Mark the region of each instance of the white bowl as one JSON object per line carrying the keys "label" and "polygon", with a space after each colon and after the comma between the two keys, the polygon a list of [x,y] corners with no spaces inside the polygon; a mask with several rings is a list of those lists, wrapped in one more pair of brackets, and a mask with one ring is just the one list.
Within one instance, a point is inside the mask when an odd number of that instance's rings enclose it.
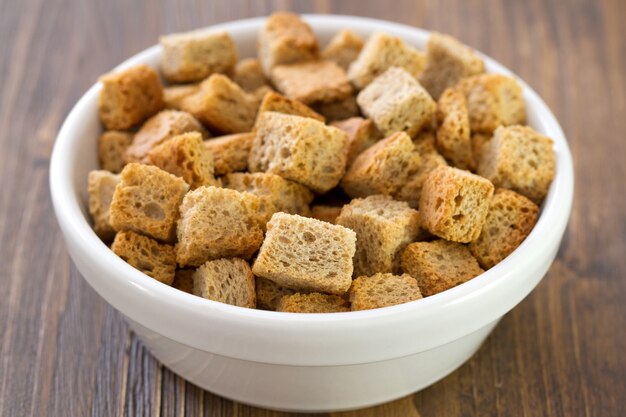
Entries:
{"label": "white bowl", "polygon": [[[422,300],[377,310],[324,315],[279,313],[240,308],[199,298],[164,285],[132,268],[109,250],[92,231],[87,214],[86,178],[89,171],[97,168],[96,143],[101,127],[96,110],[100,84],[93,85],[74,107],[61,128],[52,154],[50,183],[55,212],[72,258],[81,274],[99,294],[126,317],[132,327],[150,350],[163,364],[186,379],[216,394],[244,403],[267,408],[300,411],[325,411],[359,408],[389,401],[417,391],[444,377],[470,358],[501,318],[527,295],[545,275],[555,256],[569,217],[573,194],[573,172],[570,151],[560,126],[547,106],[532,89],[522,82],[530,126],[555,140],[557,171],[536,227],[518,249],[500,264],[465,284]],[[398,36],[420,49],[424,48],[429,32],[408,26],[377,20],[342,16],[304,15],[324,44],[340,29],[349,28],[365,36],[376,30]],[[258,18],[213,26],[229,31],[243,56],[255,56],[255,39],[264,19]],[[131,58],[117,68],[123,68],[142,63],[157,67],[161,48],[154,46]],[[488,71],[511,74],[506,68],[485,56]]]}

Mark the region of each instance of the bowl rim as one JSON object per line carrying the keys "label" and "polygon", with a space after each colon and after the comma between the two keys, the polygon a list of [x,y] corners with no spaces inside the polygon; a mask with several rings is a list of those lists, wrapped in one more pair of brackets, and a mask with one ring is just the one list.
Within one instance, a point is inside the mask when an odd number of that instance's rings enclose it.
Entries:
{"label": "bowl rim", "polygon": [[[555,240],[560,241],[568,221],[573,198],[573,170],[571,153],[561,127],[552,112],[538,95],[527,83],[490,57],[481,53],[489,71],[512,75],[522,84],[526,106],[535,108],[539,123],[554,141],[557,161],[556,174],[536,225],[522,244],[502,262],[468,282],[433,296],[407,303],[373,310],[328,314],[301,314],[266,311],[239,307],[204,299],[175,289],[151,278],[130,266],[118,257],[97,237],[80,208],[80,193],[74,186],[71,158],[73,145],[79,139],[72,133],[82,112],[96,99],[100,89],[99,83],[93,84],[73,107],[59,131],[52,153],[50,168],[50,186],[53,203],[57,217],[66,238],[75,241],[90,258],[97,268],[107,268],[111,279],[124,290],[148,295],[167,309],[185,314],[192,314],[199,319],[210,317],[224,319],[230,323],[244,321],[262,328],[273,328],[288,325],[340,331],[348,326],[361,324],[363,320],[384,319],[398,315],[408,315],[426,318],[466,302],[477,302],[480,296],[502,286],[525,265],[532,261],[532,254],[550,252]],[[411,34],[425,40],[430,32],[425,30],[397,23],[369,18],[335,15],[320,15],[302,14],[303,19],[315,29],[324,25],[352,28],[356,25],[362,29],[374,27],[376,31]],[[260,17],[213,25],[203,30],[225,29],[231,31],[261,24],[266,17]],[[118,70],[143,62],[160,53],[160,47],[155,45],[133,56],[114,69]],[[534,286],[519,298],[505,312],[519,302]]]}

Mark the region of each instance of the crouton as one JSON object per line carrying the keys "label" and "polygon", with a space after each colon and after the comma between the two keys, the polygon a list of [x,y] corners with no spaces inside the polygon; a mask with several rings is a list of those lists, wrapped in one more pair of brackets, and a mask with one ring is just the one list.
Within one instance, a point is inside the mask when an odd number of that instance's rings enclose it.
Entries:
{"label": "crouton", "polygon": [[175,228],[179,213],[178,209],[185,194],[189,188],[185,181],[155,166],[146,165],[135,163],[130,163],[124,167],[121,173],[121,182],[117,185],[112,201],[110,211],[110,221],[113,228],[117,231],[132,231],[144,234],[155,239],[172,243],[175,237]]}
{"label": "crouton", "polygon": [[256,308],[255,278],[248,263],[244,260],[239,258],[231,258],[229,259],[220,259],[208,261],[198,268],[193,274],[193,293],[198,296],[211,300],[246,308]]}
{"label": "crouton", "polygon": [[434,235],[456,242],[467,243],[477,239],[483,226],[494,190],[494,186],[489,180],[462,170],[450,167],[440,167],[430,173],[423,185],[419,209],[423,226]]}
{"label": "crouton", "polygon": [[356,234],[350,229],[313,219],[282,213],[275,213],[267,225],[267,234],[253,266],[254,275],[271,280],[279,285],[299,290],[329,293],[339,295],[344,294],[350,287],[353,269],[352,260],[355,250]]}
{"label": "crouton", "polygon": [[392,67],[379,76],[357,95],[357,102],[363,113],[374,121],[379,130],[385,135],[390,135],[395,132],[402,131],[412,137],[433,120],[436,110],[436,104],[419,83],[406,71],[397,67]]}
{"label": "crouton", "polygon": [[356,157],[365,150],[376,143],[382,136],[373,122],[369,119],[364,119],[360,117],[353,117],[344,120],[333,122],[332,126],[336,127],[343,131],[347,134],[348,142],[347,166],[350,166]]}
{"label": "crouton", "polygon": [[446,89],[439,99],[437,114],[439,122],[439,126],[436,135],[436,145],[440,153],[456,167],[462,169],[470,169],[474,167],[474,163],[471,142],[469,119],[466,100],[463,94],[453,89]]}
{"label": "crouton", "polygon": [[174,279],[172,283],[172,287],[184,292],[191,294],[193,294],[193,275],[196,269],[176,269]]}
{"label": "crouton", "polygon": [[254,133],[241,133],[217,137],[204,142],[204,146],[212,153],[214,161],[214,167],[215,175],[224,175],[231,172],[244,171],[248,169],[248,159],[253,142],[255,137]]}
{"label": "crouton", "polygon": [[263,217],[266,223],[275,212],[282,212],[307,216],[310,212],[309,205],[313,198],[313,193],[304,186],[300,184],[287,180],[275,174],[263,173],[231,173],[222,178],[224,188],[228,188],[243,192],[248,192],[257,196],[261,201],[261,206],[258,213]]}
{"label": "crouton", "polygon": [[489,73],[470,77],[462,80],[455,88],[462,92],[467,99],[471,132],[491,133],[500,125],[506,126],[520,124],[524,124],[526,119],[526,112],[522,94],[522,89],[518,82],[513,78],[505,75]]}
{"label": "crouton", "polygon": [[351,310],[356,311],[374,309],[401,304],[421,299],[422,295],[415,279],[409,275],[405,274],[399,276],[388,273],[380,273],[370,276],[363,276],[356,278],[353,282],[349,292],[349,296],[351,303]]}
{"label": "crouton", "polygon": [[426,58],[424,53],[417,50],[397,37],[378,32],[371,35],[367,40],[356,60],[352,62],[348,70],[348,78],[356,89],[360,90],[364,88],[376,78],[392,67],[397,67],[402,68],[413,77],[417,77],[423,70],[426,64]]}
{"label": "crouton", "polygon": [[373,145],[358,155],[348,169],[341,182],[342,189],[350,196],[354,198],[377,194],[393,195],[419,167],[420,157],[414,150],[414,146],[410,138],[403,132],[397,132]]}
{"label": "crouton", "polygon": [[106,131],[99,137],[98,146],[98,156],[101,169],[113,172],[114,173],[119,173],[125,165],[124,156],[125,151],[132,142],[133,136],[131,133],[118,131]]}
{"label": "crouton", "polygon": [[261,113],[269,111],[311,118],[324,122],[325,118],[306,105],[296,100],[290,99],[275,92],[269,92],[265,94],[258,109],[257,120]]}
{"label": "crouton", "polygon": [[555,173],[555,157],[552,140],[538,133],[528,126],[510,126],[497,128],[488,146],[484,149],[478,169],[478,173],[493,182],[495,186],[513,190],[527,197],[539,205],[547,193]]}
{"label": "crouton", "polygon": [[152,148],[169,140],[175,136],[189,132],[199,132],[204,137],[210,136],[200,122],[190,114],[186,112],[173,110],[165,110],[160,112],[148,120],[135,135],[131,144],[124,153],[124,157],[127,162],[147,162],[147,156]]}
{"label": "crouton", "polygon": [[226,134],[247,132],[252,129],[256,115],[258,105],[254,98],[249,96],[241,87],[222,74],[214,74],[200,84],[200,90],[182,100],[182,108],[212,129]]}
{"label": "crouton", "polygon": [[240,61],[236,64],[232,78],[232,80],[240,86],[244,90],[250,93],[262,87],[267,86],[268,82],[264,74],[259,60],[255,58],[248,58]]}
{"label": "crouton", "polygon": [[416,242],[409,245],[405,250],[401,258],[402,269],[411,276],[416,279],[422,294],[426,296],[430,296],[463,283],[479,275],[483,272],[476,260],[465,245],[444,240],[437,240],[430,242]]}
{"label": "crouton", "polygon": [[356,101],[356,97],[352,94],[344,98],[336,101],[311,103],[311,107],[320,114],[329,122],[348,119],[348,118],[360,116],[360,112]]}
{"label": "crouton", "polygon": [[249,159],[249,168],[251,172],[266,172],[276,174],[293,181],[298,182],[318,193],[323,193],[335,187],[339,182],[345,170],[347,143],[347,138],[345,133],[333,127],[326,126],[321,122],[313,119],[273,112],[264,112],[260,114],[256,129],[256,135]]}
{"label": "crouton", "polygon": [[89,211],[92,217],[94,224],[94,231],[103,241],[108,242],[112,240],[116,232],[111,225],[109,220],[111,202],[117,185],[121,180],[120,176],[105,170],[94,170],[89,172],[88,179]]}
{"label": "crouton", "polygon": [[182,104],[184,99],[198,92],[200,88],[199,82],[195,84],[181,85],[176,85],[163,88],[163,98],[165,105],[165,109],[176,110],[182,110]]}
{"label": "crouton", "polygon": [[176,246],[177,262],[183,267],[190,265],[199,266],[210,260],[228,257],[240,257],[248,260],[257,250],[263,239],[263,233],[260,225],[261,219],[258,213],[261,203],[258,197],[249,193],[243,193],[233,190],[208,186],[204,186],[189,192],[185,197],[180,208],[180,218],[177,229],[178,242]]}
{"label": "crouton", "polygon": [[357,58],[364,45],[364,40],[362,37],[350,30],[344,29],[337,33],[331,40],[321,53],[322,58],[328,60],[333,61],[345,70],[348,70],[349,65]]}
{"label": "crouton", "polygon": [[102,85],[99,98],[99,113],[100,119],[107,130],[128,130],[140,124],[163,108],[163,92],[158,73],[146,65],[138,65],[119,72],[107,74],[99,78]]}
{"label": "crouton", "polygon": [[283,287],[268,279],[256,277],[256,285],[257,307],[259,309],[275,311],[281,298],[286,295],[290,295],[295,293],[295,291],[285,287]]}
{"label": "crouton", "polygon": [[311,209],[310,217],[333,224],[336,224],[336,218],[340,215],[342,208],[337,206],[319,205],[313,205]]}
{"label": "crouton", "polygon": [[536,224],[539,212],[538,206],[527,198],[513,191],[504,189],[496,189],[484,224],[479,238],[469,244],[469,249],[483,268],[488,269],[496,265],[514,251],[525,239]]}
{"label": "crouton", "polygon": [[273,67],[278,65],[295,63],[305,61],[313,60],[319,58],[319,47],[318,42],[310,26],[300,19],[298,15],[286,12],[276,12],[267,18],[264,25],[259,34],[258,41],[258,57],[264,72],[268,77]]}
{"label": "crouton", "polygon": [[485,69],[484,63],[481,57],[472,49],[451,36],[433,32],[430,36],[427,44],[426,63],[423,73],[419,76],[419,81],[434,99],[438,99],[443,92],[448,88],[455,86],[461,79],[479,74],[484,73]]}
{"label": "crouton", "polygon": [[117,234],[111,247],[112,251],[130,265],[141,272],[167,285],[171,285],[174,279],[176,267],[176,263],[174,247],[170,245],[160,243],[150,238],[131,231],[122,231]]}
{"label": "crouton", "polygon": [[200,81],[215,73],[231,73],[237,62],[238,55],[235,43],[229,34],[224,31],[195,31],[191,32],[172,34],[160,37],[159,41],[162,48],[161,63],[161,70],[166,80],[173,83],[183,83]]}
{"label": "crouton", "polygon": [[390,196],[376,195],[361,199],[355,199],[349,204],[343,207],[339,216],[336,220],[337,224],[353,230],[357,234],[356,252],[354,258],[354,276],[371,275],[378,273],[394,272],[399,264],[398,256],[405,246],[414,241],[420,232],[420,217],[418,211],[410,208],[406,202],[395,201]]}
{"label": "crouton", "polygon": [[279,300],[276,311],[296,313],[327,313],[346,312],[351,310],[347,301],[337,295],[333,295],[317,293],[310,293],[306,294],[296,293],[291,295],[285,295]]}
{"label": "crouton", "polygon": [[282,94],[291,99],[307,104],[318,102],[332,102],[344,99],[352,94],[352,88],[343,69],[335,63],[331,61],[320,60],[277,66],[271,70],[271,81]]}
{"label": "crouton", "polygon": [[169,140],[151,149],[147,156],[150,163],[170,173],[183,178],[188,185],[193,189],[205,185],[214,185],[218,184],[214,176],[213,157],[209,149],[204,146],[202,136],[199,132],[191,132],[176,136]]}

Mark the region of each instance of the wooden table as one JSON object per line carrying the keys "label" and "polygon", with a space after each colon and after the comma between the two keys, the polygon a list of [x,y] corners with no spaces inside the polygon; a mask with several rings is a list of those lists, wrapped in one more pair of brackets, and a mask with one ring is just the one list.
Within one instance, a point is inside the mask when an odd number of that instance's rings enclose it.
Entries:
{"label": "wooden table", "polygon": [[73,104],[100,74],[156,41],[158,35],[286,9],[309,12],[373,16],[453,34],[514,70],[539,92],[558,117],[570,141],[576,168],[576,204],[557,260],[539,287],[504,319],[477,354],[454,374],[420,393],[383,406],[344,415],[367,416],[626,416],[626,186],[626,25],[626,4],[623,0],[543,2],[539,0],[520,2],[427,1],[422,4],[410,1],[263,1],[165,2],[140,1],[0,0],[0,304],[0,415],[5,416],[277,416],[282,414],[243,406],[205,392],[173,375],[153,358],[129,330],[119,314],[109,306],[81,279],[68,256],[51,209],[48,187],[49,156],[57,130]]}

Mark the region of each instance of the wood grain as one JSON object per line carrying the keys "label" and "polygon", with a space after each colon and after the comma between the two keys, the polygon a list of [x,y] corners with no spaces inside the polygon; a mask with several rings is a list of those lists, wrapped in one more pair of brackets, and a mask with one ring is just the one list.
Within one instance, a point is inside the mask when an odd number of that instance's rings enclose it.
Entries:
{"label": "wood grain", "polygon": [[490,55],[515,71],[540,93],[561,122],[571,144],[576,166],[576,200],[571,220],[555,265],[537,289],[505,318],[475,356],[454,374],[420,393],[380,407],[331,416],[626,416],[626,259],[626,164],[622,163],[626,150],[626,78],[626,2],[621,0],[527,1],[523,2],[446,0],[438,1],[288,1],[170,2],[142,1],[0,0],[0,265],[0,416],[288,416],[233,403],[185,382],[158,364],[129,330],[119,315],[90,289],[71,264],[53,216],[47,184],[49,156],[57,130],[73,104],[95,79],[125,58],[154,43],[158,35],[286,9],[302,12],[333,13],[371,16],[450,33]]}

